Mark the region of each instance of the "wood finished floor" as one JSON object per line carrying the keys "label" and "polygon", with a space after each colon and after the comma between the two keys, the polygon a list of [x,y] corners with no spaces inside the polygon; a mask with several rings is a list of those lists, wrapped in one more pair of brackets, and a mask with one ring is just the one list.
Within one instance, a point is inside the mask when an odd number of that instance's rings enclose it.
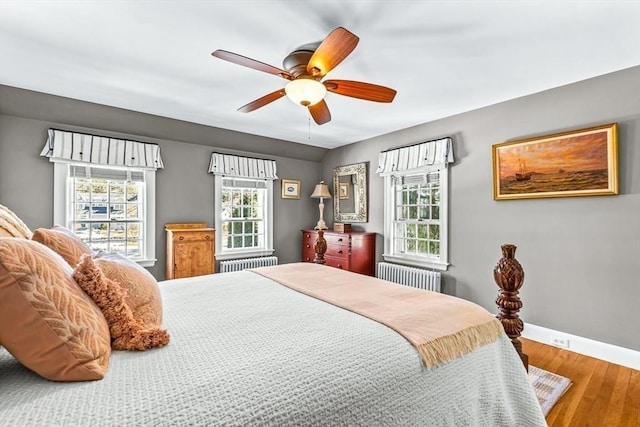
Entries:
{"label": "wood finished floor", "polygon": [[583,427],[640,427],[640,371],[636,370],[530,340],[522,339],[524,353],[529,354],[529,363],[540,368],[569,378],[573,383],[545,419],[550,427],[570,426]]}

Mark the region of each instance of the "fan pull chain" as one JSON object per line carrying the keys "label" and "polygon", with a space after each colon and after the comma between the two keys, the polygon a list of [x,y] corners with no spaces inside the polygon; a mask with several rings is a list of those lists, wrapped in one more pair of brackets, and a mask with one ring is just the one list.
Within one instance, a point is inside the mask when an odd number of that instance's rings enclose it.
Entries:
{"label": "fan pull chain", "polygon": [[308,140],[312,139],[311,138],[310,131],[311,127],[310,122],[310,117],[308,117]]}

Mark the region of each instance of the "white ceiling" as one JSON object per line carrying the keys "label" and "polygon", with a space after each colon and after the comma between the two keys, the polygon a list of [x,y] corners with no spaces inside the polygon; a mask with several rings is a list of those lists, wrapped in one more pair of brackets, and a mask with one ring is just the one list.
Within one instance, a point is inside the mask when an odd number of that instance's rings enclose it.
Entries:
{"label": "white ceiling", "polygon": [[[332,148],[466,111],[640,64],[640,0],[584,1],[323,1],[264,0],[160,1],[28,1],[0,0],[0,84],[38,91],[223,128],[322,147]],[[393,87],[398,93],[392,104],[381,104],[330,94],[326,95],[333,121],[321,126],[309,123],[307,110],[283,98],[247,115],[236,111],[240,106],[284,86],[285,79],[223,61],[210,55],[215,48],[229,50],[281,68],[283,58],[300,45],[322,40],[331,30],[341,25],[361,38],[354,52],[331,72],[327,78],[363,81]]]}

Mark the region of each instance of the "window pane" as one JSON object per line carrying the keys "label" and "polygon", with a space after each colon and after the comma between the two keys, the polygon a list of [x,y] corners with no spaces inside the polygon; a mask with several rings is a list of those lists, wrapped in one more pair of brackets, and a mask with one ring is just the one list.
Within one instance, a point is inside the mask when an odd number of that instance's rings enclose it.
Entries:
{"label": "window pane", "polygon": [[91,238],[90,236],[91,241],[108,240],[109,232],[109,223],[93,223],[91,226]]}
{"label": "window pane", "polygon": [[138,219],[140,218],[141,210],[139,205],[137,204],[127,204],[126,208],[127,212],[126,215],[127,219]]}
{"label": "window pane", "polygon": [[412,239],[413,240],[407,240],[407,252],[411,253],[416,251],[416,241]]}
{"label": "window pane", "polygon": [[244,233],[248,234],[253,233],[253,229],[254,223],[252,222],[245,222],[244,225]]}
{"label": "window pane", "polygon": [[113,203],[125,203],[125,184],[120,184],[116,182],[111,181],[109,184],[110,190],[110,201]]}
{"label": "window pane", "polygon": [[124,223],[112,222],[109,227],[110,227],[110,239],[113,240],[124,240],[126,236],[125,237],[125,232],[126,228]]}
{"label": "window pane", "polygon": [[241,222],[236,222],[234,223],[233,224],[233,234],[242,234],[243,227],[243,223]]}
{"label": "window pane", "polygon": [[439,219],[439,206],[433,206],[432,209],[432,218],[436,220]]}
{"label": "window pane", "polygon": [[425,224],[419,224],[418,226],[417,224],[418,232],[418,237],[422,239],[427,239],[428,237],[428,226]]}
{"label": "window pane", "polygon": [[440,253],[439,242],[438,242],[433,241],[429,242],[429,250],[430,254],[435,255],[439,255]]}
{"label": "window pane", "polygon": [[253,236],[245,236],[244,239],[244,247],[252,247],[253,245]]}
{"label": "window pane", "polygon": [[427,206],[425,207],[420,207],[420,211],[419,218],[422,219],[429,219],[429,207]]}
{"label": "window pane", "polygon": [[242,246],[243,240],[242,236],[237,236],[233,237],[233,247],[236,248],[241,248]]}
{"label": "window pane", "polygon": [[430,224],[429,227],[429,239],[432,240],[439,240],[440,236],[439,235],[439,225]]}
{"label": "window pane", "polygon": [[419,254],[424,255],[428,254],[428,244],[426,240],[419,240],[418,245],[418,252]]}
{"label": "window pane", "polygon": [[410,206],[409,209],[408,217],[406,218],[413,219],[417,219],[418,217],[418,210],[417,206]]}
{"label": "window pane", "polygon": [[141,224],[139,223],[129,223],[126,228],[127,230],[126,237],[129,239],[137,239],[141,238],[140,230]]}
{"label": "window pane", "polygon": [[126,251],[126,255],[130,257],[141,257],[143,252],[143,246],[142,241],[138,240],[128,240],[127,242]]}
{"label": "window pane", "polygon": [[88,240],[90,236],[88,235],[90,234],[89,229],[89,224],[87,223],[78,223],[76,222],[72,228],[72,231],[79,237],[84,240]]}

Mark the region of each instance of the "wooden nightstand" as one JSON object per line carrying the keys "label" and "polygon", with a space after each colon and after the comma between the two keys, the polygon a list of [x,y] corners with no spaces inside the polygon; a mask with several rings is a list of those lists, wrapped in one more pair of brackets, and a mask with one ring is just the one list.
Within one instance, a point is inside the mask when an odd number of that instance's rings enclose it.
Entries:
{"label": "wooden nightstand", "polygon": [[215,230],[208,227],[206,223],[183,223],[177,224],[166,224],[167,240],[166,279],[189,277],[215,273],[215,256],[214,252],[215,244]]}

